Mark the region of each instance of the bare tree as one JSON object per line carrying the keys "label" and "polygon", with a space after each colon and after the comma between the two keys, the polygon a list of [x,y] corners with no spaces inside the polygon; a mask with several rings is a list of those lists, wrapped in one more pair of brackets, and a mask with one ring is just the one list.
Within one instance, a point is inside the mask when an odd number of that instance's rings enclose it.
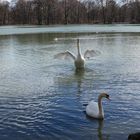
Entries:
{"label": "bare tree", "polygon": [[110,23],[115,22],[117,21],[117,17],[118,7],[115,0],[108,0],[106,6],[106,17],[107,23],[108,23],[112,24]]}
{"label": "bare tree", "polygon": [[1,25],[6,24],[8,24],[9,20],[8,21],[9,17],[8,19],[9,13],[8,9],[9,7],[9,2],[7,1],[0,1],[0,25],[3,24]]}
{"label": "bare tree", "polygon": [[45,24],[47,25],[52,24],[71,24],[92,23],[111,23],[115,22],[116,23],[121,22],[126,23],[124,22],[131,23],[140,23],[140,1],[138,0],[122,0],[120,5],[118,4],[116,0],[12,0],[10,4],[8,2],[4,2],[0,0],[0,25],[11,24],[36,24],[40,25]]}

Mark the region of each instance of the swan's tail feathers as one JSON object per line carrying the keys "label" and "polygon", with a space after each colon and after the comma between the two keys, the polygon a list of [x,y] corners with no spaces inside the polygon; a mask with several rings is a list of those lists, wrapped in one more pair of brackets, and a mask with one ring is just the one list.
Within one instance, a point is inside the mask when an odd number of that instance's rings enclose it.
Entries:
{"label": "swan's tail feathers", "polygon": [[59,53],[54,56],[55,59],[59,59],[68,60],[72,59],[75,60],[75,57],[71,52],[67,51],[65,52]]}
{"label": "swan's tail feathers", "polygon": [[89,59],[96,56],[100,55],[100,52],[96,50],[86,50],[84,54],[84,58]]}
{"label": "swan's tail feathers", "polygon": [[84,103],[86,104],[83,104],[83,106],[87,106],[89,104]]}

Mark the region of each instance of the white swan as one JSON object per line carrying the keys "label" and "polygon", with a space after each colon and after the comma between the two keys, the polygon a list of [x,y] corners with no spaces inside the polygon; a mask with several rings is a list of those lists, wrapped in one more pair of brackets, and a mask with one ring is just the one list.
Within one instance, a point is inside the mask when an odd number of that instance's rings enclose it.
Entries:
{"label": "white swan", "polygon": [[102,107],[102,101],[101,101],[104,96],[105,98],[109,99],[109,95],[105,93],[101,93],[98,97],[98,103],[93,101],[93,100],[89,102],[87,106],[86,107],[86,114],[91,117],[98,119],[103,119],[104,117],[104,111]]}
{"label": "white swan", "polygon": [[71,58],[75,61],[74,62],[76,69],[84,69],[85,65],[85,61],[86,57],[88,60],[90,57],[94,57],[95,55],[99,54],[99,52],[94,50],[86,50],[84,54],[84,56],[82,56],[79,44],[79,39],[77,39],[77,49],[78,51],[77,56],[76,56],[70,52],[68,51],[56,54],[54,57],[54,58],[63,59],[67,59]]}

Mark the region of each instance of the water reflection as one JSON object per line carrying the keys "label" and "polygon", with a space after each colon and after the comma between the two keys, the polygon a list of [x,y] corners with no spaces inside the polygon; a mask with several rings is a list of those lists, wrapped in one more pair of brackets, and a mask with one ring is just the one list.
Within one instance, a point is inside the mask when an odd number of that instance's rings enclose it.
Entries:
{"label": "water reflection", "polygon": [[54,81],[60,86],[62,86],[67,85],[65,86],[69,85],[73,85],[71,84],[76,83],[77,87],[76,85],[77,88],[75,88],[79,90],[78,91],[79,95],[81,93],[81,89],[82,85],[84,79],[85,71],[84,69],[80,70],[75,70],[74,73],[72,68],[71,70],[66,73],[59,73],[57,77],[55,77]]}
{"label": "water reflection", "polygon": [[75,75],[77,83],[77,91],[78,89],[77,94],[80,95],[81,93],[81,87],[83,79],[84,79],[85,69],[76,69],[75,71]]}
{"label": "water reflection", "polygon": [[100,140],[109,140],[109,134],[104,134],[104,130],[103,132],[104,128],[104,120],[100,120],[96,119],[93,118],[88,116],[85,114],[86,115],[86,119],[88,119],[90,121],[95,122],[93,123],[97,124],[97,130],[96,128],[97,134],[97,139]]}
{"label": "water reflection", "polygon": [[98,120],[98,126],[99,124],[98,129],[98,136],[99,140],[103,140],[102,130],[103,128],[103,120]]}
{"label": "water reflection", "polygon": [[[80,95],[85,86],[89,85],[89,88],[92,88],[94,80],[95,79],[99,78],[99,77],[95,75],[97,74],[94,70],[86,68],[84,69],[77,70],[73,68],[72,67],[74,66],[69,67],[67,64],[66,68],[67,66],[68,68],[65,70],[64,71],[65,68],[66,67],[61,67],[61,69],[64,69],[63,70],[60,74],[60,71],[55,78],[54,76],[54,80],[57,86],[58,85],[59,87],[64,86],[75,86],[73,87],[71,88],[75,88],[77,93],[79,94],[77,95]],[[67,72],[64,72],[66,71],[67,69]]]}
{"label": "water reflection", "polygon": [[98,134],[98,140],[109,140],[109,135],[105,135],[103,132],[104,124],[104,120],[98,120],[98,130],[97,128]]}

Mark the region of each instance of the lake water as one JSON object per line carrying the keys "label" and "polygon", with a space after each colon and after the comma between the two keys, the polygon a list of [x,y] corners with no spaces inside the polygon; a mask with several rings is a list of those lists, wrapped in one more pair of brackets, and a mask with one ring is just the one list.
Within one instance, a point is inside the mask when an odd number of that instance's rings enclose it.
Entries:
{"label": "lake water", "polygon": [[[140,131],[140,52],[140,25],[101,25],[97,26],[89,25],[71,25],[67,26],[52,26],[48,27],[42,26],[1,26],[0,29],[0,140],[62,140],[60,139],[69,140],[77,139],[82,140],[110,140],[127,139],[129,133],[138,132]],[[53,58],[55,54],[68,50],[76,54],[76,39],[79,38],[82,52],[83,54],[86,49],[94,49],[100,51],[100,54],[92,59],[86,61],[86,66],[85,71],[78,73],[75,72],[74,65],[72,61],[57,60]],[[87,117],[85,113],[85,107],[82,105],[87,103],[92,99],[96,101],[100,92],[106,92],[111,96],[111,100],[109,103],[105,98],[103,101],[103,105],[105,113],[105,117],[104,121],[100,121],[93,119]]]}

